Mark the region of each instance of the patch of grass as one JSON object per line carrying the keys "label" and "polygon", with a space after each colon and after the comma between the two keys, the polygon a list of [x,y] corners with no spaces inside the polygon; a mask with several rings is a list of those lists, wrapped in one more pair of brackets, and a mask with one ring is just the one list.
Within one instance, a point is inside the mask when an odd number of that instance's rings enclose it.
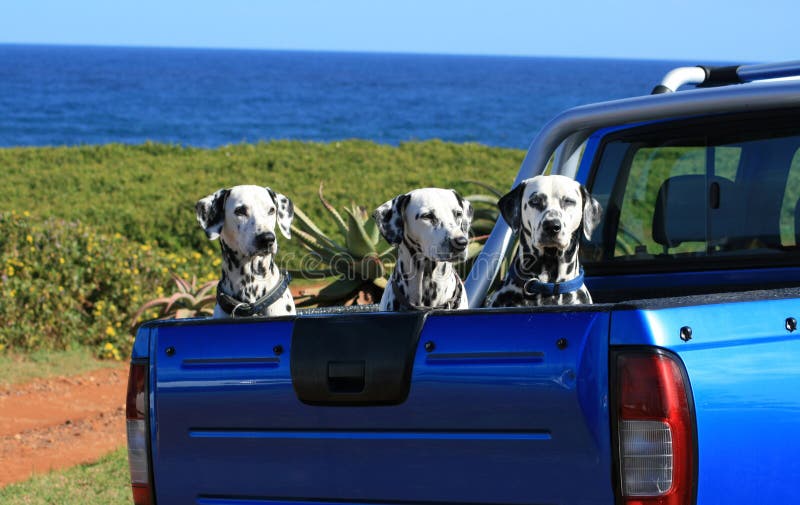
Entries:
{"label": "patch of grass", "polygon": [[124,447],[92,464],[81,465],[65,470],[34,477],[25,482],[8,485],[0,490],[0,503],[10,505],[130,505],[132,501],[127,464],[127,454]]}
{"label": "patch of grass", "polygon": [[117,362],[105,360],[99,360],[89,348],[78,348],[65,351],[49,351],[39,350],[23,354],[12,353],[0,354],[0,387],[29,382],[35,379],[46,378],[62,375],[75,375],[102,368],[127,366]]}

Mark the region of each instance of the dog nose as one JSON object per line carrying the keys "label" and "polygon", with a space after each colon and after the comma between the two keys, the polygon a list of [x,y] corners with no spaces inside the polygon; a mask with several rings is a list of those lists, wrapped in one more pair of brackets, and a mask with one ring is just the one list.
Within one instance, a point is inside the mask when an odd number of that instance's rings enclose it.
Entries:
{"label": "dog nose", "polygon": [[261,233],[255,236],[255,245],[257,249],[262,250],[269,249],[275,241],[275,234],[271,232]]}
{"label": "dog nose", "polygon": [[544,232],[550,235],[554,235],[558,234],[561,230],[561,222],[558,220],[545,220],[542,225]]}
{"label": "dog nose", "polygon": [[459,252],[467,248],[468,240],[466,237],[461,236],[452,239],[451,242],[453,249]]}

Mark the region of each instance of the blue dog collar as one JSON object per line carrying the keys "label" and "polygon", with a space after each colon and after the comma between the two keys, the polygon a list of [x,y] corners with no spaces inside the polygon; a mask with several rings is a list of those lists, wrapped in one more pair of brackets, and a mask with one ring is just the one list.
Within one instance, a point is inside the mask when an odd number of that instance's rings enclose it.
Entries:
{"label": "blue dog collar", "polygon": [[550,283],[542,282],[535,278],[532,278],[525,282],[523,289],[525,296],[532,297],[537,295],[546,296],[557,296],[561,294],[569,293],[577,291],[584,283],[584,270],[580,266],[579,275],[573,279],[562,282]]}

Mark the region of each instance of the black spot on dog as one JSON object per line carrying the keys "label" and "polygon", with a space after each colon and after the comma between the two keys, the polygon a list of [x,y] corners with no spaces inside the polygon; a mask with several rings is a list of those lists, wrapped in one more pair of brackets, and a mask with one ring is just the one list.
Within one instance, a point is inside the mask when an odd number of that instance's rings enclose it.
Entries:
{"label": "black spot on dog", "polygon": [[239,269],[241,265],[240,259],[234,250],[227,246],[227,245],[223,240],[220,241],[223,260],[229,270]]}
{"label": "black spot on dog", "polygon": [[259,276],[264,277],[267,273],[267,269],[263,261],[257,261],[254,266],[254,273]]}
{"label": "black spot on dog", "polygon": [[502,307],[517,306],[522,304],[523,299],[521,294],[516,293],[508,291],[509,292],[503,292],[498,294],[493,301],[492,307]]}

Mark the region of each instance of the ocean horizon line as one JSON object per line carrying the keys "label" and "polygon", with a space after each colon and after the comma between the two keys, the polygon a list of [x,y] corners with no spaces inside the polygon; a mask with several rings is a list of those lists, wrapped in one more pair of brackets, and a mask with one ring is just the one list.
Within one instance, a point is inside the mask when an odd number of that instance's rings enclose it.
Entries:
{"label": "ocean horizon line", "polygon": [[637,62],[670,63],[696,65],[704,64],[722,65],[735,63],[718,60],[706,60],[698,59],[693,62],[680,58],[659,57],[645,58],[638,58],[607,56],[545,55],[502,54],[486,53],[413,52],[409,51],[381,51],[334,49],[261,48],[232,47],[179,46],[159,45],[143,45],[133,44],[129,45],[111,44],[65,43],[13,42],[0,42],[0,47],[70,48],[81,49],[116,49],[190,51],[247,52],[282,54],[292,53],[329,55],[382,56],[436,57],[517,59],[530,60],[555,60],[601,62]]}

